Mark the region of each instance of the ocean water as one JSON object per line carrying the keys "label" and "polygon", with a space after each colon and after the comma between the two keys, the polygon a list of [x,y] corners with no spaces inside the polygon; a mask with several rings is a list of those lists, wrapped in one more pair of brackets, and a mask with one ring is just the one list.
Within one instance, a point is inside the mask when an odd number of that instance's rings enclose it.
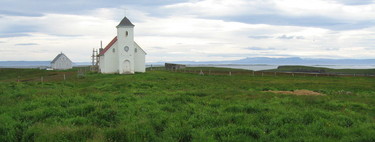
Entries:
{"label": "ocean water", "polygon": [[[242,69],[258,71],[263,70],[276,69],[279,67],[277,66],[282,66],[284,65],[270,65],[256,64],[242,65],[238,64],[226,65],[214,64],[206,65],[202,65],[196,64],[198,65],[186,65],[189,67],[220,67],[229,68]],[[303,65],[303,66],[322,67],[334,69],[375,69],[375,65]]]}

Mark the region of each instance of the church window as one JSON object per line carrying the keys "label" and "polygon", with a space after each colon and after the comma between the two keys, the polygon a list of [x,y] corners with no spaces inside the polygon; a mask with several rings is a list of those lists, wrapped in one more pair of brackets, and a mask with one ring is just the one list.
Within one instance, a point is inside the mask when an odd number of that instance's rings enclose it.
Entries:
{"label": "church window", "polygon": [[112,49],[113,53],[115,53],[115,48]]}
{"label": "church window", "polygon": [[135,48],[135,54],[137,52],[137,48]]}
{"label": "church window", "polygon": [[129,49],[129,47],[127,46],[125,46],[124,49],[127,53]]}
{"label": "church window", "polygon": [[126,38],[128,35],[128,31],[126,31]]}

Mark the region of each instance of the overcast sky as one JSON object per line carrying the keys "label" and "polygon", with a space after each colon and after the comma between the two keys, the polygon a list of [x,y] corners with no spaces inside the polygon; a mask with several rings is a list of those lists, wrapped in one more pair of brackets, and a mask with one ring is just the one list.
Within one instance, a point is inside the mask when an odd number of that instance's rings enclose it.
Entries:
{"label": "overcast sky", "polygon": [[93,48],[99,48],[101,39],[106,46],[116,34],[116,27],[125,14],[135,25],[135,40],[147,53],[146,62],[170,61],[210,61],[242,59],[248,57],[291,57],[314,58],[338,58],[375,59],[375,0],[59,0],[0,0],[0,61],[19,60],[33,61],[52,60],[58,53],[63,52],[75,62],[89,62]]}

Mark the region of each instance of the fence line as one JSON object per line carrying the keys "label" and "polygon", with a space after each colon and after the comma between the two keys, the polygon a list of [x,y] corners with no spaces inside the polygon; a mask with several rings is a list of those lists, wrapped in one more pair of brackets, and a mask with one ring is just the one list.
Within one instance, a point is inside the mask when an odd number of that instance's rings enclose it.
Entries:
{"label": "fence line", "polygon": [[91,72],[89,69],[85,68],[80,68],[76,71],[64,72],[53,72],[43,73],[43,75],[35,76],[31,77],[27,75],[21,76],[22,75],[17,75],[16,78],[3,80],[5,81],[9,81],[14,82],[12,81],[19,82],[30,82],[30,81],[34,82],[38,82],[42,83],[47,82],[55,82],[62,81],[73,80],[81,78],[84,78],[85,74],[89,73],[87,72]]}
{"label": "fence line", "polygon": [[[148,68],[145,70],[150,71],[158,71],[162,70],[164,71],[175,72],[195,74],[204,76],[219,75],[233,76],[240,75],[259,76],[264,77],[268,76],[269,77],[273,76],[274,77],[280,76],[301,77],[325,77],[329,76],[333,77],[337,76],[348,77],[375,77],[375,75],[373,74],[344,74],[322,73],[317,73],[295,72],[275,72],[253,71],[248,70],[250,71],[243,70],[245,71],[225,70],[206,70],[202,69],[198,70],[180,69],[176,70],[167,70],[163,67],[153,67],[152,69]],[[43,75],[39,77],[23,77],[19,75],[14,79],[16,80],[10,79],[7,81],[26,82],[31,81],[38,82],[42,82],[40,83],[47,82],[62,81],[71,80],[79,78],[84,78],[85,74],[91,71],[84,68],[80,69],[79,69],[75,72],[68,72],[57,74],[49,74]]]}

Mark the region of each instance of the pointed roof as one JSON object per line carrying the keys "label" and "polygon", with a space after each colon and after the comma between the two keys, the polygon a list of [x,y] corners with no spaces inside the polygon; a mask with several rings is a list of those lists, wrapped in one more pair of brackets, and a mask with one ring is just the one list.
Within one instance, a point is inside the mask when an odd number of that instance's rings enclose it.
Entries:
{"label": "pointed roof", "polygon": [[112,47],[115,42],[116,44],[117,39],[117,35],[116,37],[114,37],[110,43],[99,53],[99,57],[100,56],[104,55],[105,51],[106,53],[107,51],[108,50]]}
{"label": "pointed roof", "polygon": [[61,56],[65,56],[70,62],[72,62],[65,54],[61,52],[61,53],[56,56],[52,61],[51,63],[55,63]]}
{"label": "pointed roof", "polygon": [[124,26],[130,26],[134,27],[134,24],[131,23],[129,19],[125,16],[121,21],[119,24],[118,26],[117,24],[117,27]]}

